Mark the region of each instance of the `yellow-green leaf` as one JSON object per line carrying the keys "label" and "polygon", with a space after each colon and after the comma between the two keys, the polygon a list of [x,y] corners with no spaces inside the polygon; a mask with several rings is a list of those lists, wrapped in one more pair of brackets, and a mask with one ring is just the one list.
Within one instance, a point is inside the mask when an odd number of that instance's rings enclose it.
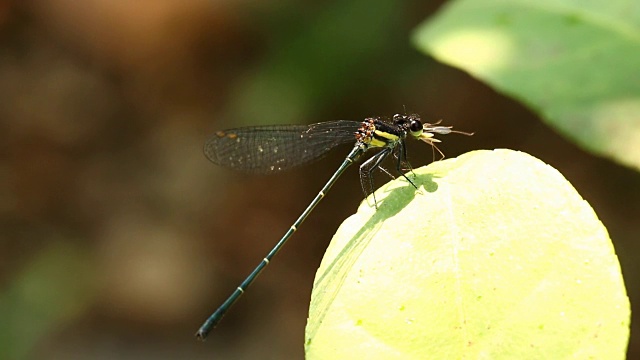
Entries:
{"label": "yellow-green leaf", "polygon": [[403,179],[394,180],[377,191],[378,211],[364,201],[358,211],[343,223],[329,246],[316,276],[306,331],[306,355],[311,359],[624,359],[629,333],[630,309],[618,261],[606,230],[589,205],[557,170],[526,154],[507,150],[473,152],[415,170],[418,192]]}

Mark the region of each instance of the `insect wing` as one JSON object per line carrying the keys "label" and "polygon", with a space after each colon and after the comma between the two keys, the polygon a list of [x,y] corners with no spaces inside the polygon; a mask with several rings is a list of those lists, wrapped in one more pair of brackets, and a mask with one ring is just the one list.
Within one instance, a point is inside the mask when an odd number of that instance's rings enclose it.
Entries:
{"label": "insect wing", "polygon": [[333,148],[344,143],[355,142],[354,133],[360,125],[360,122],[342,120],[308,125],[284,125],[249,127],[218,131],[205,142],[204,153],[209,160],[216,164],[247,173],[264,174],[282,171],[319,159]]}

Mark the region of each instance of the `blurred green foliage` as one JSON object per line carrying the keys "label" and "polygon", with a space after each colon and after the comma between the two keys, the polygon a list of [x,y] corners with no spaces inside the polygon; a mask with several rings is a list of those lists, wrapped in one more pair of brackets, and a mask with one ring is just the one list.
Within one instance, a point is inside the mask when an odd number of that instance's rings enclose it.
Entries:
{"label": "blurred green foliage", "polygon": [[547,123],[584,148],[640,170],[640,73],[640,8],[635,2],[624,0],[599,1],[561,0],[502,0],[458,0],[449,2],[435,17],[426,21],[415,33],[414,42],[423,51],[443,62],[464,70],[498,90],[523,102],[540,114]]}
{"label": "blurred green foliage", "polygon": [[0,319],[3,319],[0,328],[0,359],[22,359],[31,357],[33,348],[45,338],[50,332],[62,330],[68,324],[78,319],[90,305],[96,295],[96,285],[89,260],[91,256],[82,248],[67,242],[56,241],[49,244],[38,252],[12,280],[11,284],[0,294]]}

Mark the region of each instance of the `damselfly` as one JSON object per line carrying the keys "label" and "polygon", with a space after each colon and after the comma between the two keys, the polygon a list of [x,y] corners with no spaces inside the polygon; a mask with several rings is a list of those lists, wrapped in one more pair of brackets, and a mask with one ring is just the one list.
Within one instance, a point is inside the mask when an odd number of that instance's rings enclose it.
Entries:
{"label": "damselfly", "polygon": [[[409,137],[423,141],[437,149],[434,144],[439,142],[435,135],[444,135],[454,132],[471,135],[467,133],[452,130],[450,126],[440,126],[436,124],[423,123],[418,115],[409,115],[395,114],[390,122],[379,118],[368,118],[361,122],[343,120],[306,125],[262,126],[240,128],[217,132],[206,141],[204,149],[206,157],[216,164],[244,172],[259,174],[273,173],[285,170],[319,159],[336,146],[351,142],[356,143],[342,163],[316,196],[270,252],[265,256],[259,264],[212,315],[205,321],[195,335],[203,341],[229,309],[241,296],[273,258],[321,200],[345,170],[362,155],[370,149],[380,150],[360,165],[360,178],[365,197],[373,193],[373,171],[379,169],[392,176],[389,171],[381,167],[382,162],[391,154],[396,158],[396,171],[417,189],[415,185],[402,170],[412,170],[407,158],[405,139]],[[373,205],[377,207],[375,196]]]}

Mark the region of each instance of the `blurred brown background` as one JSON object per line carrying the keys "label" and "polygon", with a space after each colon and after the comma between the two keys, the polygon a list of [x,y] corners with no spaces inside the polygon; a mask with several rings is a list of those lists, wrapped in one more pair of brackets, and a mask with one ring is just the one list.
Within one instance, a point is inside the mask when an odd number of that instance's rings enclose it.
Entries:
{"label": "blurred brown background", "polygon": [[[448,137],[441,148],[450,158],[475,149],[510,148],[530,153],[560,170],[590,203],[609,230],[621,262],[631,302],[636,306],[640,270],[637,263],[640,204],[640,174],[585,152],[547,128],[532,112],[457,70],[443,66],[417,52],[408,41],[413,28],[440,7],[441,2],[364,0],[326,1],[122,0],[0,0],[0,224],[0,359],[205,359],[302,358],[304,331],[313,276],[332,234],[362,199],[357,172],[351,168],[258,281],[203,344],[193,338],[196,329],[271,248],[329,177],[350,148],[339,149],[322,161],[288,173],[267,177],[241,175],[208,163],[202,153],[203,142],[214,130],[245,125],[307,123],[393,114],[407,109],[433,121],[441,118],[458,129],[476,132],[475,137]],[[420,146],[408,149],[415,167],[431,160],[431,150]],[[633,336],[628,357],[640,358],[640,342]]]}

